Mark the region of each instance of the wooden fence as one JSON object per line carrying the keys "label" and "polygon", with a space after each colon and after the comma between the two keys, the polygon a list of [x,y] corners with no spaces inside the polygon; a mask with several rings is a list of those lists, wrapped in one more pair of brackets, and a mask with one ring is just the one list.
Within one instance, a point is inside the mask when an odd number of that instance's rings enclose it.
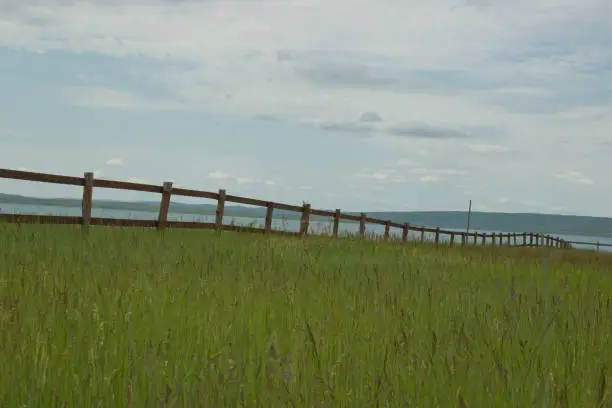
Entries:
{"label": "wooden fence", "polygon": [[[495,245],[570,248],[572,243],[557,237],[531,232],[490,234],[475,232],[461,232],[421,226],[416,226],[372,218],[363,213],[359,215],[342,213],[340,209],[332,211],[313,209],[310,204],[298,206],[255,199],[227,194],[223,188],[217,192],[202,191],[173,187],[173,182],[164,182],[162,186],[101,179],[95,179],[92,172],[85,173],[83,177],[66,176],[6,169],[0,169],[0,178],[79,186],[83,186],[82,209],[81,216],[26,215],[22,214],[0,214],[0,220],[11,222],[55,224],[80,224],[85,232],[92,225],[131,227],[151,227],[160,230],[167,228],[193,228],[273,233],[302,236],[307,236],[311,215],[329,217],[333,220],[332,237],[338,237],[340,220],[359,222],[359,236],[365,236],[367,223],[384,226],[383,240],[389,240],[392,228],[401,230],[401,241],[408,241],[409,230],[420,232],[420,240],[423,241],[426,232],[434,234],[434,243],[438,246],[442,235],[449,235],[449,245],[455,245],[455,237],[460,236],[461,245],[486,245],[488,239]],[[93,188],[106,188],[156,193],[161,194],[158,220],[145,220],[92,217]],[[193,197],[217,200],[215,222],[174,221],[168,220],[168,215],[171,196]],[[225,202],[264,207],[266,211],[264,228],[247,227],[223,224]],[[280,231],[272,229],[273,214],[275,209],[297,212],[301,214],[299,232]]]}

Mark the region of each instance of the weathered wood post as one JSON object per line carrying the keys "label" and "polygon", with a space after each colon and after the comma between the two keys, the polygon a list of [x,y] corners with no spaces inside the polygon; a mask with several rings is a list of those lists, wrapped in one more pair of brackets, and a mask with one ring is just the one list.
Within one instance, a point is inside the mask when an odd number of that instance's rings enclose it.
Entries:
{"label": "weathered wood post", "polygon": [[363,211],[360,215],[360,219],[359,234],[361,238],[365,237],[366,227],[366,213],[363,213]]}
{"label": "weathered wood post", "polygon": [[306,236],[308,233],[309,225],[309,221],[311,206],[311,204],[307,203],[306,202],[303,206],[302,211],[300,222],[300,236]]}
{"label": "weathered wood post", "polygon": [[440,228],[441,227],[436,227],[435,234],[435,242],[436,248],[439,244],[439,238],[440,232],[439,234]]}
{"label": "weathered wood post", "polygon": [[265,227],[265,231],[268,233],[272,231],[273,212],[274,208],[274,203],[272,202],[267,202],[266,205],[266,210]]}
{"label": "weathered wood post", "polygon": [[390,221],[387,221],[385,225],[384,236],[384,241],[388,241],[389,240],[390,232]]}
{"label": "weathered wood post", "polygon": [[406,223],[403,225],[402,234],[402,240],[403,242],[407,242],[409,231],[410,227],[408,223]]}
{"label": "weathered wood post", "polygon": [[164,182],[162,189],[162,195],[160,204],[157,228],[160,231],[164,230],[166,227],[169,208],[173,182]]}
{"label": "weathered wood post", "polygon": [[218,200],[216,212],[215,223],[215,229],[219,230],[221,229],[223,225],[224,209],[226,197],[226,190],[224,189],[219,189],[218,194]]}
{"label": "weathered wood post", "polygon": [[333,225],[333,237],[336,238],[338,237],[339,230],[339,226],[341,215],[341,211],[340,209],[336,209],[334,214]]}
{"label": "weathered wood post", "polygon": [[454,243],[455,233],[453,232],[450,233],[449,243],[451,247],[455,244]]}
{"label": "weathered wood post", "polygon": [[82,232],[88,232],[90,227],[92,214],[93,192],[93,184],[94,172],[85,172],[84,175],[84,184],[82,202]]}

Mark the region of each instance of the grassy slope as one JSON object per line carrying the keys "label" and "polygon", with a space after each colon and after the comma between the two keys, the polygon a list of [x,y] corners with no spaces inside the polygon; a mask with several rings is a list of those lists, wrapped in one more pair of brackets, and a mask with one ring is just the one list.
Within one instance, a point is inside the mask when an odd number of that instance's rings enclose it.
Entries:
{"label": "grassy slope", "polygon": [[[289,406],[371,407],[376,406],[462,407],[593,406],[603,399],[603,407],[612,404],[610,369],[612,362],[612,260],[609,256],[566,251],[488,248],[449,248],[313,238],[305,240],[205,231],[169,231],[164,234],[133,229],[94,229],[87,241],[73,227],[0,225],[0,406],[7,407],[119,407],[180,406],[184,407]],[[548,259],[548,274],[543,269],[543,260]]]}

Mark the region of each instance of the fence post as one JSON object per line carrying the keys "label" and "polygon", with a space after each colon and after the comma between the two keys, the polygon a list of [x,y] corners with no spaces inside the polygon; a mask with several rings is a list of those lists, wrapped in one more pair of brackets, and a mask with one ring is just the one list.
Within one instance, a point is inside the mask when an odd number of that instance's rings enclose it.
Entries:
{"label": "fence post", "polygon": [[390,221],[387,221],[385,225],[384,238],[385,241],[387,241],[389,240],[390,232]]}
{"label": "fence post", "polygon": [[516,246],[517,246],[517,234],[515,233],[513,233],[513,245]]}
{"label": "fence post", "polygon": [[272,202],[268,202],[267,201],[266,206],[265,231],[267,232],[271,232],[272,228],[273,213],[274,207],[274,203]]}
{"label": "fence post", "polygon": [[477,238],[478,234],[475,231],[474,235],[473,244],[475,247],[477,244]]}
{"label": "fence post", "polygon": [[600,244],[599,239],[596,243],[596,252],[600,252]]}
{"label": "fence post", "polygon": [[311,207],[311,204],[307,203],[306,202],[303,206],[302,211],[300,222],[300,235],[305,237],[308,233],[309,223],[309,219]]}
{"label": "fence post", "polygon": [[483,233],[482,236],[482,241],[481,243],[482,247],[485,247],[486,243],[486,238],[487,234],[485,233]]}
{"label": "fence post", "polygon": [[500,232],[499,235],[499,245],[502,246],[503,244],[503,233]]}
{"label": "fence post", "polygon": [[162,195],[160,204],[158,220],[157,229],[161,231],[166,228],[168,212],[169,212],[169,208],[173,182],[164,182],[162,189]]}
{"label": "fence post", "polygon": [[403,225],[402,232],[402,241],[407,243],[409,231],[410,227],[408,223],[406,223]]}
{"label": "fence post", "polygon": [[507,246],[510,247],[511,245],[511,234],[509,233],[507,233]]}
{"label": "fence post", "polygon": [[527,246],[527,236],[526,232],[523,232],[522,237],[523,235],[523,245],[526,246]]}
{"label": "fence post", "polygon": [[334,214],[333,227],[333,236],[334,238],[338,237],[339,230],[339,226],[341,214],[341,210],[340,209],[336,209]]}
{"label": "fence post", "polygon": [[82,229],[84,232],[88,232],[90,227],[92,211],[93,189],[93,184],[94,172],[84,172],[84,184],[82,202]]}
{"label": "fence post", "polygon": [[360,217],[359,235],[363,237],[365,236],[366,226],[366,213],[361,212]]}
{"label": "fence post", "polygon": [[495,246],[496,242],[496,234],[494,231],[492,234],[492,246]]}
{"label": "fence post", "polygon": [[436,227],[435,234],[435,242],[436,248],[439,244],[439,235],[440,227]]}
{"label": "fence post", "polygon": [[226,190],[224,189],[219,189],[218,194],[218,200],[216,212],[215,225],[215,229],[221,229],[223,224],[224,209],[226,197]]}
{"label": "fence post", "polygon": [[451,232],[450,234],[449,243],[451,247],[453,246],[454,242],[455,235],[454,232]]}
{"label": "fence post", "polygon": [[421,242],[424,242],[424,236],[425,230],[424,232],[424,227],[421,227],[421,234],[420,238]]}
{"label": "fence post", "polygon": [[533,242],[534,235],[533,232],[530,232],[529,235],[529,246],[531,246],[532,247],[534,243]]}

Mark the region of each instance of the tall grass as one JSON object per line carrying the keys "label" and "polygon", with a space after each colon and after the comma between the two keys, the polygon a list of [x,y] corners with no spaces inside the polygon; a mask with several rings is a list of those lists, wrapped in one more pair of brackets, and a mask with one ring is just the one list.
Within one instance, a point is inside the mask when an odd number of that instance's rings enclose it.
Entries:
{"label": "tall grass", "polygon": [[609,256],[558,250],[511,248],[465,248],[316,237],[306,239],[204,231],[175,230],[162,233],[136,229],[93,228],[87,238],[75,227],[0,225],[0,407],[278,407],[611,407],[612,319],[612,262]]}

